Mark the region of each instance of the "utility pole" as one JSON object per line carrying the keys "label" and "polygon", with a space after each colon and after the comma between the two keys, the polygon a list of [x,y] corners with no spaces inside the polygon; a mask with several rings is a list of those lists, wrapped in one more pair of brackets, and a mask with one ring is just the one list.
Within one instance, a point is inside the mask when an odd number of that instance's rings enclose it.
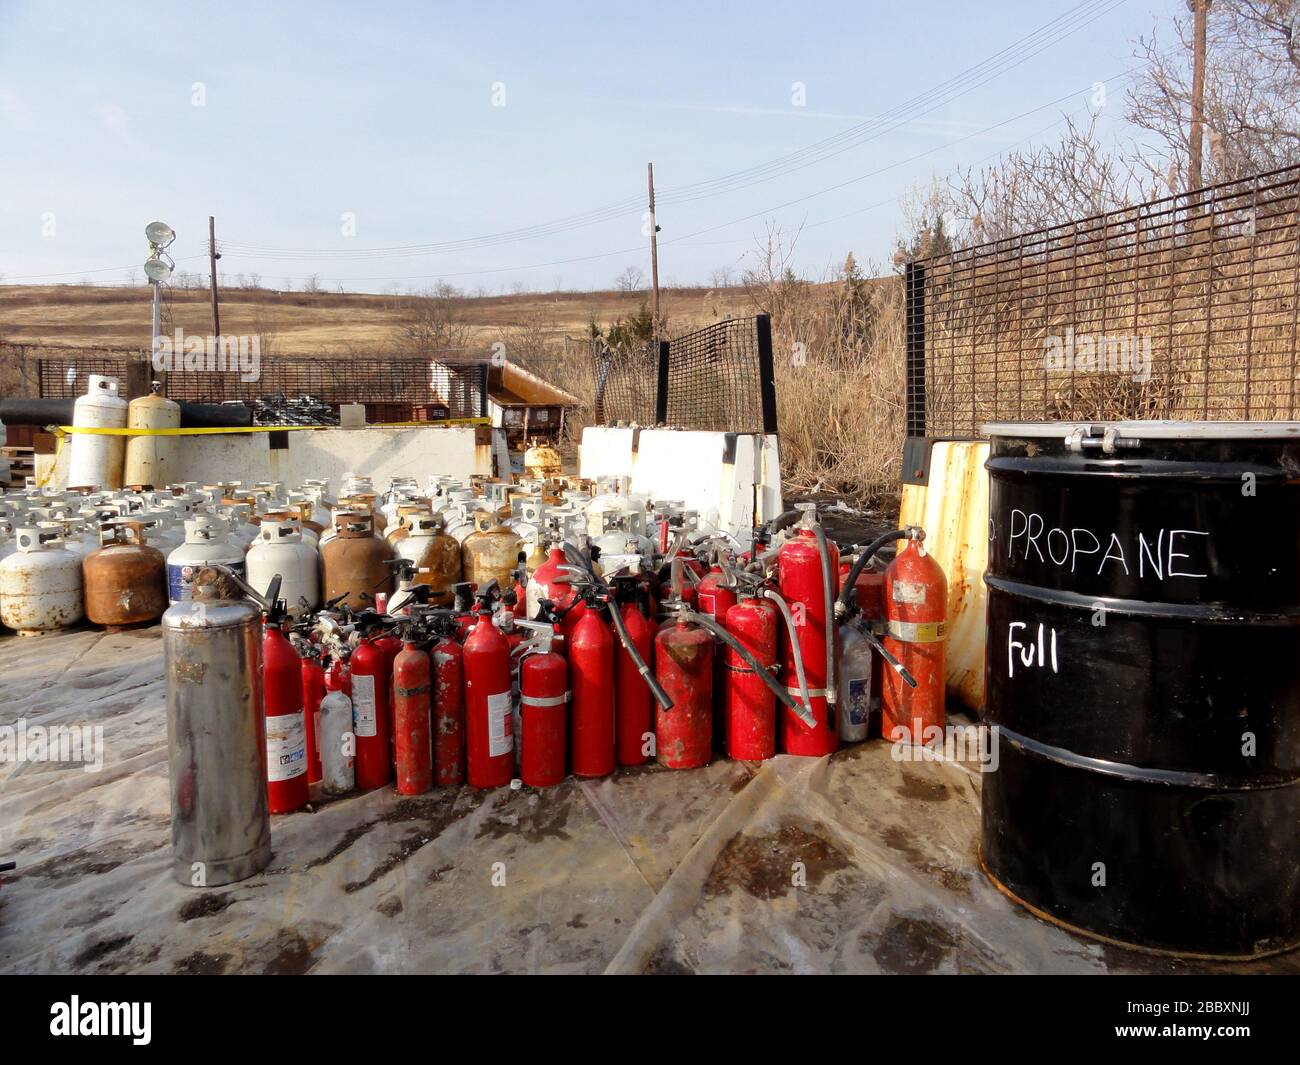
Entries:
{"label": "utility pole", "polygon": [[1193,35],[1193,75],[1191,109],[1191,122],[1189,154],[1188,192],[1194,192],[1201,187],[1204,131],[1204,105],[1207,17],[1210,0],[1188,0],[1194,16]]}
{"label": "utility pole", "polygon": [[652,276],[652,307],[656,339],[658,337],[660,322],[660,304],[657,250],[657,231],[654,187],[653,162],[648,164],[649,220]]}
{"label": "utility pole", "polygon": [[216,249],[215,238],[215,221],[213,216],[209,216],[209,247],[211,298],[214,337],[221,338],[219,315],[217,277],[217,260],[220,256]]}

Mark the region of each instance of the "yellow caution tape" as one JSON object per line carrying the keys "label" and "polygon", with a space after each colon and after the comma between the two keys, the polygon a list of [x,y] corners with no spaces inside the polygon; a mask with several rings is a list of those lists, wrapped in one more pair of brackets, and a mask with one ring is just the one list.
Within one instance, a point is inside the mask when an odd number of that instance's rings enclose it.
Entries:
{"label": "yellow caution tape", "polygon": [[[58,438],[71,435],[140,436],[178,436],[226,434],[338,429],[343,427],[327,425],[290,425],[286,426],[246,426],[154,429],[132,428],[107,428],[64,426],[50,426],[46,428]],[[453,427],[489,425],[491,419],[484,417],[417,422],[373,423],[355,429]]]}

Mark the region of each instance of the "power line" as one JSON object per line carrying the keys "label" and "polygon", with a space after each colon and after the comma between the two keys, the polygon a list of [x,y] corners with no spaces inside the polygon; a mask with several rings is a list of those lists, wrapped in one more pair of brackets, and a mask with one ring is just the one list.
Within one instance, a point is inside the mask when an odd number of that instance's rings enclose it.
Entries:
{"label": "power line", "polygon": [[[986,59],[884,113],[840,133],[764,163],[712,179],[660,192],[658,202],[678,204],[737,191],[803,169],[888,134],[914,119],[937,110],[1027,61],[1120,6],[1125,0],[1086,0]],[[613,219],[642,209],[641,201],[627,200],[597,210],[523,228],[450,241],[388,247],[348,249],[273,248],[225,240],[220,247],[244,258],[289,262],[341,262],[462,252],[555,235]]]}

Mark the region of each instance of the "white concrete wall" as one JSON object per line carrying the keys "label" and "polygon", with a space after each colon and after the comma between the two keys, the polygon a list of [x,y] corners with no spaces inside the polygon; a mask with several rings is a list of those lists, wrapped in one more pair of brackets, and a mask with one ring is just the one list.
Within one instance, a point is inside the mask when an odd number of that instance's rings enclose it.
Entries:
{"label": "white concrete wall", "polygon": [[[281,481],[291,486],[310,478],[328,478],[336,488],[347,471],[371,476],[380,487],[396,476],[413,476],[422,480],[431,473],[467,478],[474,474],[495,475],[490,444],[478,444],[475,427],[432,427],[333,429],[288,431],[288,449],[272,450],[268,433],[211,434],[175,437],[173,480],[209,483],[225,480],[256,481]],[[65,443],[54,468],[53,483],[60,488],[66,484],[69,444]]]}
{"label": "white concrete wall", "polygon": [[678,430],[588,427],[584,429],[580,454],[580,474],[585,478],[621,475],[631,477],[630,491],[664,499],[679,499],[747,544],[753,524],[770,519],[781,512],[779,445],[776,436]]}

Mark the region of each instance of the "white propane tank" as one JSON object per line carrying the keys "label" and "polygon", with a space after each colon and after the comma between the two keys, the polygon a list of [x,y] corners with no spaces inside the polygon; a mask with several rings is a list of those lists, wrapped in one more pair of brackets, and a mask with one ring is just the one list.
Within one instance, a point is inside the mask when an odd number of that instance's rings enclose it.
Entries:
{"label": "white propane tank", "polygon": [[169,599],[172,604],[191,599],[194,576],[205,566],[213,564],[225,565],[241,577],[245,577],[245,556],[242,547],[232,542],[228,535],[228,525],[225,520],[200,516],[185,521],[185,542],[167,555],[167,572]]}
{"label": "white propane tank", "polygon": [[258,592],[265,594],[277,573],[282,579],[280,594],[290,614],[296,615],[320,607],[320,565],[318,552],[303,540],[300,528],[296,522],[264,520],[261,524],[259,538],[253,543],[246,556],[247,581]]}
{"label": "white propane tank", "polygon": [[[123,483],[129,485],[165,486],[175,468],[174,450],[175,436],[130,436],[126,444]],[[159,394],[160,383],[153,382],[151,395],[138,397],[129,403],[127,427],[131,429],[173,429],[180,427],[181,413],[179,404]]]}
{"label": "white propane tank", "polygon": [[54,534],[31,527],[17,529],[16,551],[0,561],[0,622],[23,635],[33,635],[73,625],[84,618],[82,571],[82,557],[53,542]]}
{"label": "white propane tank", "polygon": [[[67,484],[69,488],[122,488],[125,437],[116,435],[74,434],[70,447]],[[117,378],[91,374],[88,379],[88,392],[77,399],[74,405],[73,428],[126,428],[128,403],[120,394],[120,383]]]}

